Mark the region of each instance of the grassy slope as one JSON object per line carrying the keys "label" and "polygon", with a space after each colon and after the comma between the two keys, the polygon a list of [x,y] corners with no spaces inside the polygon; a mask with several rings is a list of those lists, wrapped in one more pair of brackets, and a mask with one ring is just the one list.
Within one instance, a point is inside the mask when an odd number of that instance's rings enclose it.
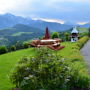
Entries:
{"label": "grassy slope", "polygon": [[87,32],[88,32],[88,28],[83,28],[79,27],[76,29],[78,29],[80,33]]}
{"label": "grassy slope", "polygon": [[[10,53],[6,54],[0,56],[0,81],[3,81],[1,82],[0,82],[0,86],[3,86],[1,87],[0,88],[0,90],[7,90],[13,86],[10,82],[8,76],[10,73],[10,72],[16,64],[18,61],[22,56],[35,55],[35,53],[34,49],[33,49],[29,48],[31,49],[22,50]],[[76,58],[80,57],[80,52],[78,51],[72,52],[75,51],[71,48],[73,47],[75,43],[67,42],[61,44],[65,46],[65,48],[59,51],[54,52],[57,53],[57,54],[62,56],[66,58],[72,58],[72,56],[75,56],[75,58],[78,57]],[[73,62],[74,66],[76,67],[81,66],[79,67],[83,67],[83,65],[79,65],[82,63],[80,62],[81,63],[77,62]],[[82,62],[83,64],[83,61]]]}
{"label": "grassy slope", "polygon": [[76,43],[70,42],[66,42],[61,44],[65,46],[65,48],[59,51],[58,54],[59,55],[60,55],[66,58],[66,60],[68,60],[71,67],[72,67],[76,70],[81,70],[79,72],[81,75],[82,77],[82,75],[87,76],[88,74],[87,65],[83,58],[83,56],[81,56],[80,51],[77,49],[73,49],[76,47]]}
{"label": "grassy slope", "polygon": [[13,66],[14,68],[19,59],[23,56],[29,55],[30,56],[34,54],[35,52],[34,53],[33,49],[25,49],[27,50],[22,50],[10,53],[2,55],[0,55],[0,90],[10,90],[8,89],[12,88],[13,85],[10,83],[9,79],[9,75],[11,71],[13,68]]}
{"label": "grassy slope", "polygon": [[66,58],[71,55],[72,51],[71,47],[72,49],[72,46],[76,43],[69,42],[65,42],[61,44],[64,46],[65,46],[65,48],[59,51],[58,54],[60,54],[62,56]]}

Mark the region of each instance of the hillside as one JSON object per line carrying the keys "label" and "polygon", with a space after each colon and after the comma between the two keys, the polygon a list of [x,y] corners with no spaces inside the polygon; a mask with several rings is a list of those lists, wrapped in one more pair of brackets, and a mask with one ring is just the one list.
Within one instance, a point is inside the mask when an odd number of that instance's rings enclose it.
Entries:
{"label": "hillside", "polygon": [[77,28],[80,33],[84,33],[88,32],[88,28],[79,27]]}
{"label": "hillside", "polygon": [[42,34],[45,33],[41,30],[37,28],[35,28],[22,24],[18,24],[14,26],[13,27],[0,30],[0,38],[1,42],[0,40],[0,45],[13,45],[15,42],[20,41],[22,42],[23,41],[29,40],[34,38],[38,38],[44,35]]}
{"label": "hillside", "polygon": [[14,86],[10,83],[9,79],[9,76],[11,72],[20,58],[24,56],[28,56],[26,55],[31,56],[35,54],[34,50],[30,48],[31,49],[22,50],[10,53],[4,54],[5,55],[0,55],[0,81],[1,79],[0,86],[0,90],[8,90]]}
{"label": "hillside", "polygon": [[[17,63],[20,59],[21,58],[24,56],[26,56],[30,57],[35,55],[36,54],[35,49],[31,48],[27,49],[26,49],[13,52],[1,55],[0,56],[0,81],[1,79],[0,86],[0,90],[9,90],[14,87],[11,83],[9,77],[12,70],[13,70]],[[84,60],[83,62],[81,55],[80,57],[80,53],[78,49],[76,53],[75,50],[76,49],[71,49],[75,47],[75,43],[68,42],[64,42],[64,43],[61,44],[65,46],[65,48],[59,51],[55,52],[54,53],[58,55],[62,56],[66,58],[67,61],[68,59],[70,66],[71,64],[74,68],[75,66],[75,69],[79,68],[81,73],[87,74],[85,73],[87,73],[86,70],[86,66]],[[71,60],[72,59],[74,60]]]}

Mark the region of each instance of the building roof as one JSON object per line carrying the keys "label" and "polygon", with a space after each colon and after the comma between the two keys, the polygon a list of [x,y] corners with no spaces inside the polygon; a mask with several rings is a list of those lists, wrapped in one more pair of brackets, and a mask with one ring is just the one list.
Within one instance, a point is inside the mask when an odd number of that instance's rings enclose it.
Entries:
{"label": "building roof", "polygon": [[74,27],[71,33],[79,33],[77,29],[75,28],[77,27]]}
{"label": "building roof", "polygon": [[49,39],[45,40],[41,40],[41,42],[55,42],[57,40],[52,39]]}

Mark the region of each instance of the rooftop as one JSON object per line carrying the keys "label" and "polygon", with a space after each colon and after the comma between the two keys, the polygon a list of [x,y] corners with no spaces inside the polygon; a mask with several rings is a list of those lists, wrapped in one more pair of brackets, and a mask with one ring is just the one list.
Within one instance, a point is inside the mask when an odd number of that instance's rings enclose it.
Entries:
{"label": "rooftop", "polygon": [[74,27],[71,33],[79,33],[76,27]]}

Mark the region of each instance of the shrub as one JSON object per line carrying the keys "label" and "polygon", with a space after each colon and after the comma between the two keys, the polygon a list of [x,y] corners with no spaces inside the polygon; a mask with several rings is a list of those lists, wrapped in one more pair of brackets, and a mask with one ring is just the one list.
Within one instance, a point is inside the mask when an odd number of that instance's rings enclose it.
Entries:
{"label": "shrub", "polygon": [[77,45],[79,48],[80,50],[84,45],[89,39],[89,37],[87,36],[85,36],[83,37],[77,41]]}
{"label": "shrub", "polygon": [[15,51],[16,49],[16,47],[14,45],[11,47],[11,51]]}
{"label": "shrub", "polygon": [[70,40],[70,36],[69,38],[70,34],[67,32],[63,34],[65,35],[65,41],[69,41]]}
{"label": "shrub", "polygon": [[87,74],[87,72],[85,68],[84,63],[82,60],[84,58],[77,56],[73,57],[72,60],[65,59],[60,57],[56,54],[52,52],[53,51],[46,48],[37,48],[36,51],[36,56],[32,57],[24,57],[21,59],[16,67],[16,68],[13,72],[11,76],[12,83],[16,85],[20,90],[41,90],[39,89],[48,90],[70,90],[68,89],[76,87],[79,88],[88,88],[90,84],[90,78]]}
{"label": "shrub", "polygon": [[15,45],[16,49],[16,50],[23,49],[23,43],[21,41],[17,41]]}
{"label": "shrub", "polygon": [[0,54],[8,53],[6,52],[8,51],[6,46],[1,46],[0,49]]}
{"label": "shrub", "polygon": [[69,76],[70,72],[70,68],[65,60],[60,58],[57,56],[50,53],[49,50],[45,49],[40,49],[37,51],[38,55],[37,56],[30,58],[26,57],[22,58],[22,59],[18,64],[17,68],[16,69],[13,73],[11,77],[12,82],[16,85],[16,87],[20,88],[22,90],[37,90],[41,89],[50,90],[63,90],[69,87],[68,86],[69,79],[68,79],[70,75]]}
{"label": "shrub", "polygon": [[29,48],[29,47],[28,43],[25,43],[23,44],[24,48]]}
{"label": "shrub", "polygon": [[59,38],[59,33],[57,32],[53,32],[51,36],[52,39],[57,38]]}
{"label": "shrub", "polygon": [[90,76],[86,74],[88,73],[87,72],[84,65],[80,65],[85,63],[81,62],[77,62],[73,64],[72,65],[72,70],[70,79],[70,83],[71,87],[73,87],[71,86],[76,87],[84,89],[82,88],[88,88],[90,84]]}

